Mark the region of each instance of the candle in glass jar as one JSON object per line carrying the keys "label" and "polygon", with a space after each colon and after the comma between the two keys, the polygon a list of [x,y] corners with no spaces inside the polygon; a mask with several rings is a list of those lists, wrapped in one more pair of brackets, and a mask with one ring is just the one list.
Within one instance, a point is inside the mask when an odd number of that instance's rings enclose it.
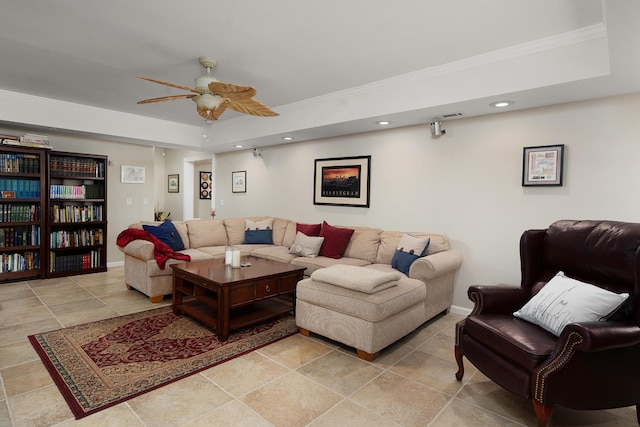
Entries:
{"label": "candle in glass jar", "polygon": [[232,253],[232,262],[231,264],[232,268],[240,268],[241,260],[241,251],[237,249],[234,249]]}
{"label": "candle in glass jar", "polygon": [[225,266],[230,266],[232,263],[232,248],[229,246],[228,245],[225,249]]}

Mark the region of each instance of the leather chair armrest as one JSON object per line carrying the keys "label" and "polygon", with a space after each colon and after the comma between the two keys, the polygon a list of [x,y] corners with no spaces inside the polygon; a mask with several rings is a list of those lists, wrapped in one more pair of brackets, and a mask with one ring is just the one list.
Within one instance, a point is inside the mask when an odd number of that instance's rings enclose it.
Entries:
{"label": "leather chair armrest", "polygon": [[569,324],[563,329],[558,342],[558,347],[563,346],[571,334],[577,334],[581,337],[582,343],[576,347],[576,351],[589,352],[595,352],[612,349],[629,347],[640,343],[640,327],[630,322],[598,321],[596,322],[591,322],[573,323]]}
{"label": "leather chair armrest", "polygon": [[469,287],[468,292],[469,299],[474,302],[473,314],[509,314],[518,309],[525,304],[529,297],[528,291],[518,286],[503,285],[493,286],[480,286],[477,285]]}

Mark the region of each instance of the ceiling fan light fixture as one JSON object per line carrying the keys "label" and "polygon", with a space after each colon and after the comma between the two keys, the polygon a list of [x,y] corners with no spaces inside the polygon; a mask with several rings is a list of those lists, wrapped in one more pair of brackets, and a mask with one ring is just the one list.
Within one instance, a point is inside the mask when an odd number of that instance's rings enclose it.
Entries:
{"label": "ceiling fan light fixture", "polygon": [[208,111],[210,115],[211,112],[217,108],[222,104],[223,100],[220,96],[207,93],[195,96],[192,99],[196,104],[199,111],[203,110]]}

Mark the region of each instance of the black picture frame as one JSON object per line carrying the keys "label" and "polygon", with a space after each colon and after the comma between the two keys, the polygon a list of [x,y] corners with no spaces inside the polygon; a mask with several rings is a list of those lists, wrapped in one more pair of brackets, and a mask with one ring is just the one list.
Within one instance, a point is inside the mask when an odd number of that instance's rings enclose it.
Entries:
{"label": "black picture frame", "polygon": [[168,177],[168,193],[179,193],[179,174],[169,174]]}
{"label": "black picture frame", "polygon": [[316,159],[314,171],[314,197],[313,204],[318,205],[327,205],[370,208],[370,183],[371,155],[368,156]]}
{"label": "black picture frame", "polygon": [[210,200],[212,197],[213,190],[212,186],[211,171],[200,171],[200,175],[199,198],[202,200]]}
{"label": "black picture frame", "polygon": [[563,186],[564,160],[564,143],[557,145],[553,145],[526,147],[523,148],[523,157],[522,186]]}
{"label": "black picture frame", "polygon": [[246,193],[246,180],[247,178],[246,171],[232,171],[232,193]]}

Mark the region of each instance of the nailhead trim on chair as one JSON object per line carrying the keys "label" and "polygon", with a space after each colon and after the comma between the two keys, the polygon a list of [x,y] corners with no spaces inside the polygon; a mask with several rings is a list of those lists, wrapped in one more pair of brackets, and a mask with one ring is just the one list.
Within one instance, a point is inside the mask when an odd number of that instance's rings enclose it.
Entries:
{"label": "nailhead trim on chair", "polygon": [[[545,388],[545,381],[548,375],[564,366],[568,361],[573,353],[574,348],[578,345],[584,342],[583,336],[575,332],[571,332],[568,336],[562,350],[559,355],[546,366],[540,369],[536,375],[536,378],[534,394],[534,399],[539,402],[543,403],[543,400]],[[576,340],[572,341],[576,336]]]}

